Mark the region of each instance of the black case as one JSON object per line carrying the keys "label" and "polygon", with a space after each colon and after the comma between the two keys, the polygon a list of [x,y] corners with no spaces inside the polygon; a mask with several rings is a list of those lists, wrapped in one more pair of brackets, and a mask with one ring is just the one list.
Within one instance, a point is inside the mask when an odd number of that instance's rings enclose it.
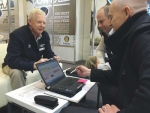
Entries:
{"label": "black case", "polygon": [[74,70],[75,70],[76,67],[73,67],[71,68],[67,70],[66,69],[66,74],[70,76],[79,77],[76,71],[72,73],[70,73]]}
{"label": "black case", "polygon": [[41,105],[52,109],[56,107],[58,104],[58,99],[56,98],[44,95],[38,95],[34,97],[34,100],[36,104],[40,104]]}

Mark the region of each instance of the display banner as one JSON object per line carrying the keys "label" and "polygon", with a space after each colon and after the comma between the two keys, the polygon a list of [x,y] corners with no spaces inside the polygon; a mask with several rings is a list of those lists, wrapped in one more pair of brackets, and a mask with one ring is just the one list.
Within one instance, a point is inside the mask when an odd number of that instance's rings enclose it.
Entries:
{"label": "display banner", "polygon": [[[3,40],[7,40],[9,37],[9,26],[10,28],[9,24],[8,11],[8,5],[7,0],[0,0],[0,41]],[[11,13],[10,11],[11,15],[11,31],[12,31],[19,27],[19,17],[18,13],[19,15],[18,8],[18,1],[16,0],[10,0],[10,7],[11,11],[10,9]]]}
{"label": "display banner", "polygon": [[[27,12],[31,12],[28,10],[31,10],[34,6],[34,8],[38,8],[42,10],[46,13],[47,17],[46,22],[46,28],[45,30],[49,33],[50,37],[52,38],[52,34],[54,34],[54,45],[58,45],[73,46],[75,45],[75,26],[76,6],[76,0],[53,0],[54,4],[54,11],[53,10],[52,4],[52,0],[27,0]],[[67,42],[65,41],[66,37],[68,37],[69,41]],[[54,12],[54,16],[53,17],[53,12]],[[51,41],[53,40],[51,38]]]}

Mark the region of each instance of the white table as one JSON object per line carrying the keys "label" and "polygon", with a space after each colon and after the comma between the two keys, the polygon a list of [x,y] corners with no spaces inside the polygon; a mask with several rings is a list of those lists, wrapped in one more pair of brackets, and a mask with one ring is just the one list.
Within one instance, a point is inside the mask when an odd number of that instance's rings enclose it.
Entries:
{"label": "white table", "polygon": [[[61,109],[69,105],[69,101],[75,102],[78,103],[86,94],[94,85],[95,83],[88,80],[85,85],[80,92],[79,92],[74,96],[71,98],[65,96],[49,91],[45,90],[45,84],[40,81],[36,82],[31,84],[18,89],[10,92],[6,93],[6,98],[8,99],[9,103],[9,113],[13,113],[11,111],[11,104],[15,104],[19,105],[24,108],[28,108],[27,109],[37,113],[58,113],[62,110]],[[47,108],[39,105],[35,104],[34,100],[34,96],[39,95],[45,95],[45,94],[50,96],[58,98],[59,105],[56,108],[52,109]]]}
{"label": "white table", "polygon": [[59,105],[53,109],[48,108],[37,104],[34,102],[34,96],[39,95],[44,95],[45,91],[46,90],[43,90],[44,85],[42,85],[44,84],[40,81],[36,82],[31,84],[18,89],[10,92],[6,94],[6,98],[7,98],[9,102],[8,107],[8,112],[11,113],[12,113],[12,105],[15,104],[16,104],[24,108],[26,108],[31,111],[38,113],[59,113],[61,109],[69,105],[69,101],[61,99],[58,98],[58,101]]}

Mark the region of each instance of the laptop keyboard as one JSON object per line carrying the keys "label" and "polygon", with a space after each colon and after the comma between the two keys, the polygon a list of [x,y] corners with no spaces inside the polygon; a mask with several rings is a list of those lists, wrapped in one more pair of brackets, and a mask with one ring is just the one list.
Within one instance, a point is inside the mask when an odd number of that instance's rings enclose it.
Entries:
{"label": "laptop keyboard", "polygon": [[78,79],[76,78],[66,77],[63,81],[56,85],[51,88],[57,89],[62,91],[62,90],[66,91],[66,87],[67,88],[76,82],[77,82]]}

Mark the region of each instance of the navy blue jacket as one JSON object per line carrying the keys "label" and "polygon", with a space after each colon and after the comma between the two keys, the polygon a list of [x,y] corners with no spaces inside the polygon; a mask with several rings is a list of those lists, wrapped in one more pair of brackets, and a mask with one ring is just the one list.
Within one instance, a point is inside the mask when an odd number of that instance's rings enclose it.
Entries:
{"label": "navy blue jacket", "polygon": [[48,33],[45,31],[42,32],[42,38],[38,41],[38,45],[33,35],[30,30],[28,24],[17,29],[11,33],[10,32],[10,36],[7,50],[7,54],[2,65],[2,67],[6,66],[7,64],[10,68],[15,69],[16,69],[28,71],[32,71],[34,70],[33,66],[35,62],[39,60],[43,57],[44,58],[51,58],[56,55],[54,53],[51,49],[50,40]]}
{"label": "navy blue jacket", "polygon": [[105,44],[110,48],[114,55],[110,60],[110,64],[112,69],[112,71],[92,70],[91,69],[91,74],[90,78],[92,82],[93,81],[104,83],[109,83],[113,81],[116,82],[119,89],[122,104],[120,109],[122,110],[117,113],[150,113],[150,60],[150,17],[147,13],[147,11],[143,11],[136,14],[131,17],[113,34],[106,40]]}

